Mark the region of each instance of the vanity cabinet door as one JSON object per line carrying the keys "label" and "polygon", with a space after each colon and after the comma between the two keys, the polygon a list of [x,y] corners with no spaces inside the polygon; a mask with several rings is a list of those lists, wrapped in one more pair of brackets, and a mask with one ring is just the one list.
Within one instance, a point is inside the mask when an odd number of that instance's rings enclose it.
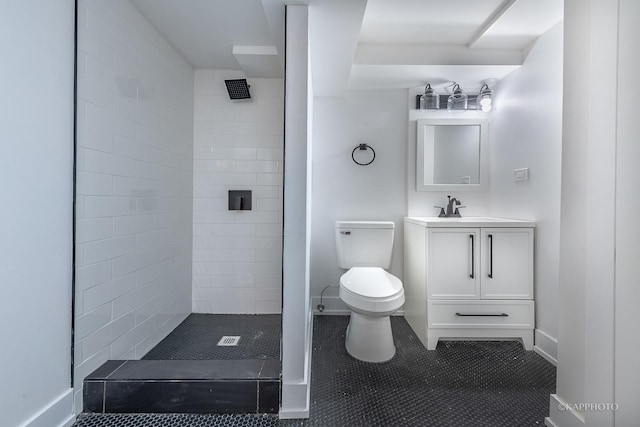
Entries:
{"label": "vanity cabinet door", "polygon": [[481,295],[482,299],[533,299],[533,228],[483,228],[481,234]]}
{"label": "vanity cabinet door", "polygon": [[474,228],[433,228],[428,230],[427,245],[427,299],[480,299],[479,264],[480,244],[479,240],[480,234],[480,229]]}

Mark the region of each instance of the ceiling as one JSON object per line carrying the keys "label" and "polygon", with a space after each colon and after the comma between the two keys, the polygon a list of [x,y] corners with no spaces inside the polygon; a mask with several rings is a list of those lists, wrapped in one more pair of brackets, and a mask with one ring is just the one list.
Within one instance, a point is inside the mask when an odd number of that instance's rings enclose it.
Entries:
{"label": "ceiling", "polygon": [[393,89],[423,86],[428,80],[438,86],[455,80],[465,89],[477,89],[483,80],[500,79],[521,65],[535,39],[563,19],[563,0],[249,0],[130,0],[136,7],[169,42],[196,68],[242,69],[248,77],[282,77],[284,61],[284,4],[308,4],[311,62],[314,94],[318,96],[342,96],[347,89]]}

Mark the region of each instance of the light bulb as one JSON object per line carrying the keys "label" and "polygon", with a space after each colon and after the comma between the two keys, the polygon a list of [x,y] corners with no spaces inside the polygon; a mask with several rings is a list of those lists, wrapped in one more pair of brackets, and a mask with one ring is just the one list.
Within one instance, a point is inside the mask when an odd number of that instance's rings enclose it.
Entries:
{"label": "light bulb", "polygon": [[480,103],[481,109],[483,112],[487,112],[491,110],[492,104],[492,100],[490,97],[486,97],[482,99],[481,99]]}
{"label": "light bulb", "polygon": [[483,84],[477,97],[476,104],[477,108],[484,112],[489,112],[492,108],[492,103],[493,91],[489,88],[487,84]]}

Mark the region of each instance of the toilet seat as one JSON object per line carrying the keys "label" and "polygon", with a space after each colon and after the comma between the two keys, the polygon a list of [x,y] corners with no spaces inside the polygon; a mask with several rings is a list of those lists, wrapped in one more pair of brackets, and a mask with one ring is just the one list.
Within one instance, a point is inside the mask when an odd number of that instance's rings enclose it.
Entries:
{"label": "toilet seat", "polygon": [[398,278],[379,267],[354,267],[340,277],[340,297],[351,310],[364,314],[379,315],[391,314],[396,311],[403,305],[405,300],[402,282]]}

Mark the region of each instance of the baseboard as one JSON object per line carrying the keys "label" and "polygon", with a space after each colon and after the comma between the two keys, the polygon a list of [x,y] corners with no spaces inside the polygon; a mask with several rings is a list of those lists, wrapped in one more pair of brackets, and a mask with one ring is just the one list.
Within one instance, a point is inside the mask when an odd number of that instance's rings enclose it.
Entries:
{"label": "baseboard", "polygon": [[309,316],[308,322],[309,326],[308,333],[308,338],[305,365],[305,377],[302,382],[296,383],[282,383],[282,398],[281,402],[286,400],[289,406],[285,408],[281,406],[279,413],[279,419],[304,419],[309,418],[310,408],[312,354],[313,332],[313,320],[314,312],[310,307],[308,310]]}
{"label": "baseboard", "polygon": [[535,343],[534,347],[534,351],[540,355],[555,366],[557,366],[557,348],[558,344],[557,340],[544,332],[536,328],[534,341]]}
{"label": "baseboard", "polygon": [[75,420],[75,414],[73,410],[73,389],[70,388],[57,397],[38,413],[31,418],[22,425],[24,427],[68,427],[72,425]]}
{"label": "baseboard", "polygon": [[568,406],[563,400],[559,398],[557,394],[552,394],[550,397],[550,414],[545,420],[545,425],[548,427],[585,427],[585,420],[579,413],[568,407]]}

